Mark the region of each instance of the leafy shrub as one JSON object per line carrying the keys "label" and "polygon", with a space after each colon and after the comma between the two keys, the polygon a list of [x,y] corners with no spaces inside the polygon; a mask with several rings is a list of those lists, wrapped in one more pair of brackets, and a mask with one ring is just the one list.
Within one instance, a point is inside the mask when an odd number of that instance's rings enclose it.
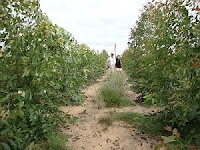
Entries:
{"label": "leafy shrub", "polygon": [[188,143],[199,145],[198,138],[199,140],[199,133],[197,127],[193,123],[199,124],[200,122],[199,118],[200,112],[200,97],[199,92],[200,88],[199,71],[200,64],[199,49],[200,48],[199,41],[200,26],[199,25],[199,14],[194,12],[196,5],[194,1],[175,0],[170,0],[165,2],[153,2],[146,5],[137,23],[136,27],[131,30],[129,45],[129,49],[123,54],[123,65],[126,71],[131,78],[135,88],[139,92],[144,95],[145,103],[152,104],[156,104],[167,108],[163,111],[162,115],[158,114],[160,119],[157,120],[165,122],[164,126],[169,125],[179,130],[184,139],[190,139]]}
{"label": "leafy shrub", "polygon": [[[106,53],[101,53],[99,54],[84,45],[79,45],[69,32],[58,26],[51,23],[47,16],[44,15],[40,9],[39,3],[37,0],[31,1],[24,1],[18,0],[14,1],[4,0],[0,2],[0,12],[2,20],[0,24],[0,42],[4,44],[3,49],[3,53],[0,58],[0,132],[0,148],[9,149],[25,149],[33,141],[39,141],[45,139],[47,135],[51,133],[65,121],[63,114],[58,108],[58,105],[65,104],[76,103],[80,101],[79,94],[83,85],[95,79],[104,73],[104,65],[106,58]],[[98,68],[93,67],[94,64],[98,64]]]}

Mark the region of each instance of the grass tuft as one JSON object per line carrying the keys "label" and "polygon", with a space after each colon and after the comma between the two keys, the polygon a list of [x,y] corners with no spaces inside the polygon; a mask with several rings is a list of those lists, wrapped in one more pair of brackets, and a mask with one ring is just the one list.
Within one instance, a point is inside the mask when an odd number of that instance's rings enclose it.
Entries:
{"label": "grass tuft", "polygon": [[104,101],[106,107],[122,107],[129,106],[133,105],[133,102],[126,98],[126,91],[125,86],[126,82],[126,78],[124,74],[112,73],[112,74],[108,81],[106,81],[104,85],[100,88],[99,95],[101,96],[99,96],[102,101]]}
{"label": "grass tuft", "polygon": [[107,126],[111,126],[114,122],[119,121],[123,121],[129,124],[134,125],[142,132],[146,133],[150,135],[160,135],[164,132],[164,128],[161,127],[163,127],[162,123],[155,121],[156,120],[154,115],[145,115],[137,113],[129,112],[121,112],[119,113],[112,113],[108,116],[100,119],[99,122]]}
{"label": "grass tuft", "polygon": [[99,121],[100,124],[103,124],[107,126],[111,126],[112,125],[114,121],[112,117],[102,117],[104,118],[100,118]]}
{"label": "grass tuft", "polygon": [[71,150],[71,148],[67,147],[66,144],[67,141],[70,136],[68,135],[66,135],[62,133],[56,133],[58,134],[53,134],[49,136],[48,136],[47,140],[37,144],[34,146],[33,150]]}

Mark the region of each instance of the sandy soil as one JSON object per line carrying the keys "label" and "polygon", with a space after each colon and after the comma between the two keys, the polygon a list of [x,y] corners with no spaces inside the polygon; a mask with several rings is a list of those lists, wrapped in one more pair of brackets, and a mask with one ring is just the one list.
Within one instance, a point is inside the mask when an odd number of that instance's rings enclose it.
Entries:
{"label": "sandy soil", "polygon": [[[121,108],[100,108],[95,101],[96,99],[96,94],[101,85],[105,81],[106,77],[106,76],[99,80],[94,84],[90,86],[83,90],[83,94],[86,96],[83,106],[68,106],[60,108],[65,112],[68,113],[75,117],[77,117],[81,120],[79,122],[73,125],[66,124],[65,128],[63,128],[63,132],[72,136],[67,143],[67,145],[72,147],[75,150],[152,150],[158,142],[157,140],[142,134],[138,132],[136,128],[123,122],[116,122],[111,126],[105,129],[105,127],[101,124],[99,124],[99,119],[109,114],[110,111],[124,112],[128,112],[149,113],[156,111],[158,109],[153,107],[149,108],[143,107],[136,104],[136,106]],[[128,91],[133,100],[138,96],[131,92],[133,91]]]}

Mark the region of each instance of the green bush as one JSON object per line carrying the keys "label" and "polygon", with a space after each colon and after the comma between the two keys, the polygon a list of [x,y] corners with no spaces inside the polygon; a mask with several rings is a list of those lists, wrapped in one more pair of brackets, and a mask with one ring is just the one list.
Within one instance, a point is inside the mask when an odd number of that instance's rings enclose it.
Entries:
{"label": "green bush", "polygon": [[[26,1],[18,0],[14,1],[4,0],[0,2],[0,12],[2,20],[0,23],[0,42],[4,43],[3,50],[3,54],[0,58],[0,132],[0,149],[25,149],[33,141],[39,141],[45,139],[47,135],[51,133],[64,122],[63,113],[58,109],[58,105],[62,104],[79,103],[81,100],[79,94],[84,85],[101,76],[104,72],[106,57],[106,53],[101,53],[99,54],[89,48],[85,45],[79,45],[69,32],[58,26],[53,24],[42,12],[38,1]],[[94,67],[94,64],[97,64],[98,68]]]}
{"label": "green bush", "polygon": [[[196,5],[194,1],[174,0],[169,0],[165,2],[153,2],[146,5],[135,27],[131,31],[129,45],[129,49],[123,53],[123,66],[131,79],[137,92],[142,93],[145,103],[150,104],[155,104],[166,107],[165,108],[162,113],[158,115],[159,121],[165,122],[164,126],[169,125],[178,130],[183,137],[182,138],[186,140],[185,143],[195,144],[200,146],[199,140],[200,138],[198,127],[192,124],[200,124],[200,93],[199,95],[200,87],[200,82],[199,78],[200,72],[200,58],[199,51],[200,47],[199,43],[200,37],[199,15],[194,12]],[[191,15],[191,11],[193,11],[193,15]]]}

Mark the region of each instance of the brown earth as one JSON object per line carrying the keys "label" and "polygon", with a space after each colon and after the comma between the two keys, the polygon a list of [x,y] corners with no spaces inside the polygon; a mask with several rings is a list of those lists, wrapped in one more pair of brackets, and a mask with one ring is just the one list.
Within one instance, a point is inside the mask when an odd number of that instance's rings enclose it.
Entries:
{"label": "brown earth", "polygon": [[[85,97],[84,104],[81,106],[68,106],[60,108],[65,112],[73,116],[79,118],[79,121],[75,124],[66,124],[65,128],[63,128],[63,132],[67,134],[72,136],[67,143],[67,145],[72,147],[75,150],[151,150],[155,147],[158,142],[158,140],[152,138],[140,133],[135,127],[127,124],[123,122],[116,122],[111,126],[107,128],[103,125],[99,123],[99,119],[108,115],[110,111],[123,112],[134,112],[146,114],[153,112],[158,110],[154,107],[147,108],[139,105],[129,107],[121,108],[100,108],[96,100],[97,94],[99,89],[106,78],[105,76],[94,84],[90,86],[83,90],[83,93]],[[137,98],[137,95],[131,91],[128,91],[130,97],[134,100]]]}

